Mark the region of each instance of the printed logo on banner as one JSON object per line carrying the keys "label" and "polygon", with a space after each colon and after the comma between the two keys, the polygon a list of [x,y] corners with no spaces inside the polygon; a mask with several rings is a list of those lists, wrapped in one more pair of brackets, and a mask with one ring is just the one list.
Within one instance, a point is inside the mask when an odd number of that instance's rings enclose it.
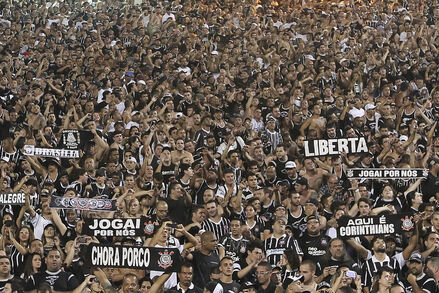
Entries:
{"label": "printed logo on banner", "polygon": [[158,265],[164,269],[166,269],[171,266],[173,262],[172,257],[172,255],[175,253],[172,251],[170,252],[169,253],[167,249],[163,252],[159,252],[160,256],[159,260],[158,261]]}
{"label": "printed logo on banner", "polygon": [[144,224],[145,228],[144,229],[145,234],[150,235],[152,235],[154,231],[154,224],[150,219],[149,221],[145,221]]}
{"label": "printed logo on banner", "polygon": [[116,200],[104,199],[75,198],[66,197],[62,197],[52,196],[50,201],[49,207],[53,208],[72,209],[88,210],[103,211],[116,211]]}
{"label": "printed logo on banner", "polygon": [[23,193],[0,193],[0,205],[24,205],[25,203],[25,194]]}
{"label": "printed logo on banner", "polygon": [[404,216],[406,217],[401,219],[402,223],[402,229],[405,231],[410,231],[414,226],[414,224],[412,220],[412,217],[406,216]]}
{"label": "printed logo on banner", "polygon": [[70,129],[66,129],[68,130],[63,130],[62,134],[63,144],[66,148],[71,149],[78,149],[80,144],[80,137],[79,132],[78,130]]}
{"label": "printed logo on banner", "polygon": [[304,141],[304,145],[305,157],[325,156],[330,155],[337,155],[343,152],[350,154],[361,153],[365,153],[369,152],[367,145],[366,139],[363,137],[357,137],[353,138],[345,138],[329,139],[307,140]]}

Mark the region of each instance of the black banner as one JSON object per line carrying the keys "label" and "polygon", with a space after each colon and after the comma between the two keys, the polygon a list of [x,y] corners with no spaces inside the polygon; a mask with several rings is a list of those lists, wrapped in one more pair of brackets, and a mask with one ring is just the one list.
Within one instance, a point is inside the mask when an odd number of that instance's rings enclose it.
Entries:
{"label": "black banner", "polygon": [[356,137],[352,138],[340,138],[330,139],[308,140],[304,140],[304,145],[305,157],[325,156],[330,155],[337,155],[343,152],[349,154],[362,153],[366,153],[369,151],[367,145],[366,139],[363,137]]}
{"label": "black banner", "polygon": [[24,205],[25,203],[25,194],[23,193],[0,193],[0,205]]}
{"label": "black banner", "polygon": [[148,223],[146,216],[141,218],[126,218],[122,219],[118,218],[104,219],[106,218],[94,219],[84,219],[84,223],[82,229],[82,233],[86,235],[93,236],[106,236],[110,237],[115,236],[142,236],[146,234],[151,228],[147,225],[151,225],[154,230],[154,224]]}
{"label": "black banner", "polygon": [[52,196],[51,201],[49,205],[50,208],[71,209],[87,210],[94,211],[116,211],[116,200],[104,199],[82,198],[62,197]]}
{"label": "black banner", "polygon": [[385,168],[362,168],[358,169],[347,169],[347,178],[370,179],[407,179],[420,178],[424,178],[428,176],[428,169],[407,169]]}
{"label": "black banner", "polygon": [[392,215],[371,216],[367,217],[347,218],[343,217],[337,221],[338,225],[337,232],[338,237],[343,238],[347,238],[361,236],[374,235],[401,234],[403,230],[406,231],[410,231],[414,227],[414,223],[411,217],[402,215],[398,215],[390,214]]}
{"label": "black banner", "polygon": [[23,154],[29,156],[39,156],[43,157],[62,158],[79,158],[79,150],[58,149],[46,148],[39,148],[32,145],[25,145]]}
{"label": "black banner", "polygon": [[145,269],[157,271],[171,271],[175,272],[179,270],[181,265],[181,258],[178,248],[172,248],[141,247],[133,246],[111,246],[100,244],[92,243],[87,247],[86,260],[90,266],[107,267],[112,267],[138,269]]}
{"label": "black banner", "polygon": [[78,149],[81,142],[80,135],[79,131],[74,129],[66,129],[62,131],[62,145],[68,149],[72,149],[76,150]]}

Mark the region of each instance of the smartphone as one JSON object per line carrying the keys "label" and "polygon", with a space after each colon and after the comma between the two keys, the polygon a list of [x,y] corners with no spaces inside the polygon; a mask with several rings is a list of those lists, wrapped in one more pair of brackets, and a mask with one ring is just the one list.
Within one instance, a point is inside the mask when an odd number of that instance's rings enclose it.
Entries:
{"label": "smartphone", "polygon": [[87,241],[88,240],[84,237],[79,237],[77,240],[78,243],[81,244],[85,244]]}
{"label": "smartphone", "polygon": [[347,272],[346,270],[346,275],[347,277],[355,279],[357,274],[356,273],[355,271],[348,270]]}
{"label": "smartphone", "polygon": [[177,228],[178,224],[176,223],[169,224],[168,222],[167,227],[173,228]]}

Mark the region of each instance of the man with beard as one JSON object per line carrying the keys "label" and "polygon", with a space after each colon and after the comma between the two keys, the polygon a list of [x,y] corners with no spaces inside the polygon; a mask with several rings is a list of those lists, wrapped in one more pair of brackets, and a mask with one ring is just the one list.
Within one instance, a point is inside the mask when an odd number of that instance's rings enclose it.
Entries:
{"label": "man with beard", "polygon": [[195,135],[196,150],[204,146],[206,147],[207,145],[207,138],[211,133],[211,127],[212,121],[210,117],[208,116],[204,116],[201,120],[201,128]]}
{"label": "man with beard", "polygon": [[305,218],[305,214],[303,205],[301,205],[301,197],[299,193],[295,192],[291,194],[291,199],[289,207],[288,205],[289,215],[289,222],[293,230],[293,234],[296,237],[300,236],[302,228],[301,230],[300,226]]}
{"label": "man with beard", "polygon": [[317,282],[321,282],[323,280],[330,283],[331,275],[330,269],[336,269],[340,267],[347,267],[351,270],[355,270],[359,275],[361,271],[357,263],[353,261],[347,253],[345,247],[344,242],[338,238],[333,238],[329,243],[329,248],[327,252],[322,259],[318,265],[319,268],[323,270],[322,274],[319,278]]}
{"label": "man with beard", "polygon": [[371,244],[373,255],[368,259],[364,265],[363,269],[363,273],[362,280],[364,288],[368,293],[372,283],[372,279],[374,275],[378,272],[380,268],[387,266],[393,269],[396,279],[399,280],[399,276],[401,269],[400,264],[395,257],[389,257],[386,253],[386,245],[384,237],[380,236],[377,236],[372,239]]}
{"label": "man with beard", "polygon": [[320,262],[323,255],[325,255],[327,249],[329,244],[330,238],[320,232],[320,222],[318,217],[314,215],[311,215],[306,218],[306,230],[302,236],[299,240],[299,244],[304,253],[303,259],[306,260],[308,259],[313,261],[315,263]]}
{"label": "man with beard", "polygon": [[[205,181],[203,178],[199,178],[195,179],[195,186],[194,184],[195,196],[194,203],[199,204],[204,204],[203,197],[205,191],[208,190],[212,190],[215,195],[219,187],[217,183],[218,177],[217,171],[214,169],[209,169],[208,171],[204,173],[205,174]],[[201,170],[202,173],[204,171],[201,167],[195,169],[197,170]],[[196,176],[198,175],[197,173]]]}
{"label": "man with beard", "polygon": [[428,276],[424,273],[424,266],[425,260],[423,256],[417,252],[413,252],[408,261],[407,266],[409,270],[409,273],[405,282],[404,283],[407,292],[420,293],[432,293],[436,292],[436,286],[435,281],[432,277]]}

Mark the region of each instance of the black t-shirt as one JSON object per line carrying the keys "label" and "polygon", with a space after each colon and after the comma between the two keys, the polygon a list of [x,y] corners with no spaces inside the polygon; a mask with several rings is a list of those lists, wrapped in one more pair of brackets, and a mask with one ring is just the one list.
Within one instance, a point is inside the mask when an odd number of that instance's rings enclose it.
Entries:
{"label": "black t-shirt", "polygon": [[195,251],[193,254],[193,263],[194,267],[193,282],[196,287],[204,288],[206,284],[210,281],[210,272],[213,267],[219,266],[220,261],[217,253],[213,252],[209,255],[204,254],[199,251]]}
{"label": "black t-shirt", "polygon": [[41,283],[45,282],[49,283],[53,290],[58,291],[72,291],[79,286],[79,283],[75,276],[71,273],[60,270],[56,272],[51,272],[47,271],[35,274],[30,276],[26,282],[24,291],[30,291],[38,288]]}
{"label": "black t-shirt", "polygon": [[0,292],[3,292],[4,287],[7,282],[15,278],[14,277],[14,276],[9,277],[11,278],[5,279],[0,279]]}
{"label": "black t-shirt", "polygon": [[96,182],[92,182],[91,184],[91,188],[88,193],[88,197],[91,198],[98,196],[101,198],[105,199],[112,198],[114,194],[114,192],[110,187],[105,184],[104,185],[103,187],[99,187]]}
{"label": "black t-shirt", "polygon": [[311,237],[306,231],[299,240],[299,244],[304,254],[303,258],[304,260],[309,259],[316,263],[320,261],[322,257],[326,254],[327,249],[329,245],[330,237],[322,234],[316,237]]}
{"label": "black t-shirt", "polygon": [[429,172],[427,177],[422,183],[422,188],[423,198],[424,202],[428,202],[431,197],[435,195],[436,191],[439,190],[439,175],[438,177],[434,176],[431,172]]}
{"label": "black t-shirt", "polygon": [[233,292],[239,292],[240,286],[237,282],[233,281],[231,282],[233,283],[225,283],[220,280],[217,282],[223,287],[223,291],[224,293]]}
{"label": "black t-shirt", "polygon": [[168,205],[168,214],[173,221],[177,223],[185,225],[186,223],[187,225],[188,217],[188,211],[190,207],[186,205],[185,201],[183,197],[181,197],[177,200],[174,200],[169,197],[165,199],[165,200]]}
{"label": "black t-shirt", "polygon": [[161,169],[161,173],[163,176],[163,182],[165,185],[168,184],[171,177],[175,177],[175,164],[172,163],[168,166],[167,166],[163,164]]}
{"label": "black t-shirt", "polygon": [[[425,292],[428,292],[433,293],[438,292],[437,289],[436,283],[434,279],[435,278],[430,277],[425,274],[422,274],[422,276],[417,278],[416,281],[417,285]],[[405,279],[403,281],[404,287],[405,285],[406,292],[414,292],[410,283]]]}
{"label": "black t-shirt", "polygon": [[276,285],[272,282],[271,281],[266,289],[264,289],[260,286],[257,292],[260,293],[274,293],[276,289]]}

